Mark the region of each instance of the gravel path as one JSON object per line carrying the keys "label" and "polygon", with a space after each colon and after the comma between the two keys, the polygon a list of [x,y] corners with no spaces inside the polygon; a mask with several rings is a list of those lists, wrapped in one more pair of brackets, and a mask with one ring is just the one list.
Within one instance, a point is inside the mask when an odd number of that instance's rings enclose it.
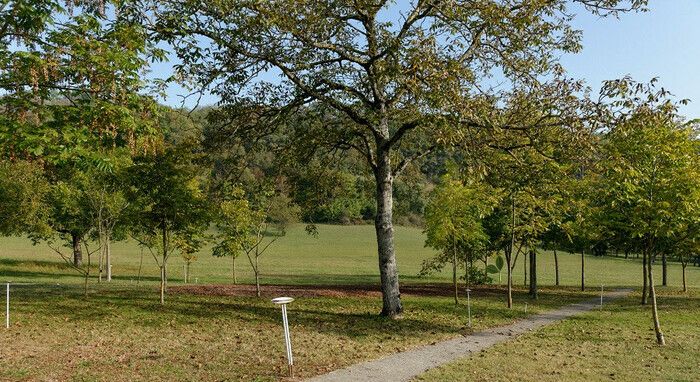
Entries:
{"label": "gravel path", "polygon": [[[467,336],[457,338],[399,353],[380,359],[358,364],[309,379],[308,382],[383,381],[408,381],[428,370],[490,347],[496,344],[508,341],[522,334],[579,314],[589,311],[600,306],[600,298],[597,298],[568,306],[549,312],[532,316],[509,325],[490,329]],[[621,298],[629,294],[632,290],[622,289],[607,293],[605,301]]]}

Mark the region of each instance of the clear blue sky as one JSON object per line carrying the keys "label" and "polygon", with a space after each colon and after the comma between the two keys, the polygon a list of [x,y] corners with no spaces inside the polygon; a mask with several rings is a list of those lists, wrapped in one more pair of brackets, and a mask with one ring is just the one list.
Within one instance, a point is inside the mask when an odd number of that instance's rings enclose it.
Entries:
{"label": "clear blue sky", "polygon": [[681,112],[688,118],[700,118],[700,0],[650,0],[650,12],[622,15],[620,19],[611,18],[601,19],[589,15],[579,14],[574,25],[583,31],[583,51],[577,55],[563,56],[562,61],[572,77],[582,78],[597,91],[602,81],[621,77],[629,73],[637,81],[647,81],[654,77],[659,77],[661,86],[669,90],[679,98],[686,98],[694,101],[682,108]]}
{"label": "clear blue sky", "polygon": [[[625,14],[618,19],[612,18],[599,18],[581,11],[573,24],[579,29],[583,30],[583,51],[576,55],[564,55],[562,61],[572,77],[584,79],[596,92],[603,80],[619,78],[627,74],[639,81],[647,81],[654,77],[659,77],[661,85],[672,92],[679,98],[689,98],[692,102],[680,110],[687,118],[700,118],[700,0],[650,0],[650,11],[645,13]],[[173,86],[168,92],[167,105],[180,106],[181,99],[176,95],[186,93],[183,89]],[[162,77],[168,76],[169,64],[160,64],[155,67],[155,75]],[[205,96],[202,100],[201,105],[216,103],[217,99],[212,96]],[[194,103],[194,99],[185,104],[191,107]]]}

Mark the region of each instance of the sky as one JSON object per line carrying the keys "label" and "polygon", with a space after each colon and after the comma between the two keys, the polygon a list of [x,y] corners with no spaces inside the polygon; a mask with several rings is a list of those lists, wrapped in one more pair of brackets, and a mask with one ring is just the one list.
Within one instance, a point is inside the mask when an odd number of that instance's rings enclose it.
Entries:
{"label": "sky", "polygon": [[[561,56],[561,61],[571,77],[584,80],[597,92],[603,81],[630,75],[637,81],[648,81],[655,77],[659,78],[660,85],[670,91],[679,99],[691,99],[690,105],[680,107],[680,111],[687,119],[700,118],[700,0],[650,0],[649,12],[624,14],[618,19],[612,17],[602,18],[580,11],[572,25],[583,31],[583,50],[577,54]],[[188,92],[178,86],[170,86],[165,103],[177,107],[182,106],[182,98],[178,96]],[[154,66],[154,76],[167,77],[171,64],[163,63]],[[218,99],[211,95],[204,95],[199,105],[215,104]],[[196,99],[191,97],[184,105],[188,107],[194,106]]]}
{"label": "sky", "polygon": [[583,51],[577,54],[562,57],[562,63],[572,77],[583,79],[597,91],[604,80],[619,78],[628,74],[638,81],[648,81],[655,77],[659,78],[660,85],[670,91],[679,99],[688,99],[692,101],[689,105],[681,107],[681,113],[689,119],[700,118],[700,0],[650,0],[649,12],[621,15],[620,19],[610,18],[601,19],[590,15],[580,14],[573,25],[583,31]]}

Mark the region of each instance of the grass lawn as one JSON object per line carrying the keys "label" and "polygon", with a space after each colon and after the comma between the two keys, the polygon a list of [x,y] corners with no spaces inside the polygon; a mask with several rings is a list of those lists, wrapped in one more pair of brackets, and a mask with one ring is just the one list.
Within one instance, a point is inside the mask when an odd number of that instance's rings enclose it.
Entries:
{"label": "grass lawn", "polygon": [[[0,381],[99,381],[219,381],[254,380],[263,381],[283,379],[286,374],[280,310],[269,302],[269,298],[214,296],[170,293],[165,306],[160,306],[153,296],[156,292],[154,286],[93,285],[89,299],[84,299],[79,285],[14,285],[12,309],[12,324],[10,330],[0,330]],[[466,331],[466,306],[454,306],[449,296],[449,287],[444,287],[445,296],[404,295],[405,313],[401,320],[387,320],[377,316],[379,295],[327,297],[301,297],[291,304],[289,313],[297,373],[297,377],[303,378],[415,346],[456,336]],[[560,306],[582,298],[581,293],[572,289],[544,290],[538,303],[530,302],[528,312],[524,312],[525,291],[516,293],[516,309],[510,311],[504,308],[501,290],[487,289],[475,291],[472,310],[475,330],[511,322],[532,313]]]}
{"label": "grass lawn", "polygon": [[[144,253],[142,283],[136,284],[141,250],[131,242],[116,243],[113,248],[115,281],[109,284],[90,279],[88,299],[82,296],[81,278],[55,254],[22,238],[0,238],[0,280],[24,284],[13,285],[12,324],[10,330],[0,330],[0,381],[128,381],[249,380],[268,381],[285,379],[286,372],[280,310],[268,301],[276,293],[272,284],[290,285],[299,290],[288,293],[298,298],[289,308],[297,377],[302,378],[465,333],[466,306],[451,303],[448,271],[423,279],[417,277],[422,261],[434,253],[423,246],[424,236],[419,228],[396,228],[397,257],[401,275],[405,313],[402,320],[391,321],[378,317],[382,299],[375,290],[379,282],[374,231],[372,226],[319,226],[319,238],[307,236],[298,224],[262,258],[264,297],[260,299],[236,292],[231,295],[209,292],[229,289],[231,260],[214,258],[204,249],[190,271],[199,284],[185,290],[182,284],[182,258],[172,257],[169,268],[171,290],[163,307],[158,304],[158,272],[153,259]],[[515,310],[505,310],[502,285],[478,289],[473,293],[474,330],[509,323],[525,316],[525,302],[530,314],[596,295],[602,283],[608,288],[640,285],[641,263],[635,259],[585,257],[588,293],[577,292],[580,278],[580,255],[560,254],[562,288],[554,288],[553,255],[544,251],[537,259],[542,298],[534,303],[524,293],[521,256],[515,268]],[[577,342],[598,344],[593,327],[615,327],[623,341],[635,340],[634,345],[653,350],[648,315],[632,302],[624,304],[599,325],[597,312],[565,324],[585,327],[581,333],[561,330],[571,338],[571,348],[553,349],[558,340],[545,345],[529,363],[546,368],[553,364],[544,355],[552,354],[584,363],[596,357],[579,357],[584,349]],[[674,331],[687,334],[686,339],[697,342],[699,268],[688,267],[688,279],[693,298],[679,296],[661,298],[662,323],[668,326],[669,350],[679,343]],[[253,280],[245,257],[238,259],[239,281],[248,284]],[[493,354],[494,375],[517,364]],[[669,269],[671,288],[681,285],[680,266],[672,264]],[[307,293],[321,286],[333,293],[316,295]],[[697,345],[683,344],[697,360]],[[674,373],[683,373],[683,359],[674,365]],[[351,290],[350,285],[367,285],[367,290]],[[681,311],[684,304],[696,310]],[[521,379],[517,373],[506,380]],[[663,294],[675,289],[659,288]],[[696,329],[683,327],[689,321]]]}
{"label": "grass lawn", "polygon": [[603,312],[593,311],[523,336],[512,342],[500,344],[469,358],[430,371],[417,379],[424,381],[636,381],[698,381],[700,374],[700,293],[694,292],[687,294],[673,290],[662,290],[659,298],[660,320],[668,344],[664,347],[657,346],[651,323],[650,307],[639,305],[639,294],[607,305]]}
{"label": "grass lawn", "polygon": [[[290,229],[288,235],[271,246],[268,253],[261,258],[262,282],[277,284],[379,284],[374,228],[370,226],[344,226],[320,225],[318,239],[305,234],[304,225],[297,225]],[[78,282],[79,278],[74,271],[62,264],[62,260],[44,245],[32,246],[29,240],[22,238],[0,238],[0,281]],[[424,247],[424,236],[419,228],[396,227],[397,260],[402,283],[447,282],[452,278],[448,271],[426,278],[417,278],[422,262],[434,254],[433,250]],[[586,256],[587,284],[598,289],[602,283],[607,287],[641,285],[641,260]],[[231,258],[213,258],[208,248],[201,251],[191,267],[192,280],[202,284],[231,283]],[[128,283],[137,278],[140,261],[140,248],[131,242],[118,242],[113,245],[113,273],[117,280]],[[561,252],[559,258],[562,285],[580,286],[580,255]],[[554,260],[551,252],[542,252],[538,257],[538,273],[540,285],[554,285]],[[143,274],[146,281],[155,282],[158,278],[159,273],[154,261],[146,251],[143,260]],[[174,283],[183,280],[183,260],[175,255],[169,262],[169,277]],[[239,280],[244,283],[252,283],[252,273],[247,259],[242,255],[237,261]],[[681,286],[681,267],[672,262],[669,268],[669,286]],[[700,267],[688,267],[688,283],[692,286],[700,286]],[[516,262],[514,277],[515,284],[523,284],[523,255]]]}

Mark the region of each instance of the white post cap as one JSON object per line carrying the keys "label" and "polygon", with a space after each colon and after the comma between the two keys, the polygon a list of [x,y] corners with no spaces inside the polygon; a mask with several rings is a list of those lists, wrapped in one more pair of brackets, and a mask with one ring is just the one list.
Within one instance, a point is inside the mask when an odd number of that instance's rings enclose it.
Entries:
{"label": "white post cap", "polygon": [[290,297],[276,297],[278,298],[274,298],[270,301],[275,304],[282,305],[290,303],[294,301],[294,299]]}

